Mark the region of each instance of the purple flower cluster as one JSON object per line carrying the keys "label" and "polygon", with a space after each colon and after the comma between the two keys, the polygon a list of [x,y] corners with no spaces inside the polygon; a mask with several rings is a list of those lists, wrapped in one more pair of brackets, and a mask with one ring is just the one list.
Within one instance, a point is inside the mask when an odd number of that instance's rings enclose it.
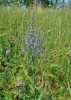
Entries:
{"label": "purple flower cluster", "polygon": [[14,86],[17,87],[23,87],[24,85],[21,81],[17,81],[19,82]]}
{"label": "purple flower cluster", "polygon": [[[40,32],[40,28],[36,34],[34,30],[35,30],[35,13],[33,11],[32,20],[30,26],[29,34],[28,35],[26,39],[27,40],[23,39],[25,40],[24,45],[24,50],[22,50],[26,53],[24,54],[30,54],[30,58],[31,58],[29,61],[32,61],[32,56],[33,57],[34,57],[39,53],[43,53],[43,50],[42,43],[44,39],[41,39]],[[42,42],[41,43],[41,41],[42,41]]]}
{"label": "purple flower cluster", "polygon": [[[38,54],[38,53],[42,53],[43,51],[42,46],[41,46],[39,38],[38,38],[36,34],[36,37],[33,31],[32,33],[34,34],[29,34],[29,36],[27,38],[25,43],[26,45],[24,49],[25,54],[29,54],[31,51],[31,54],[32,56]],[[31,30],[31,29],[30,28],[30,30]]]}

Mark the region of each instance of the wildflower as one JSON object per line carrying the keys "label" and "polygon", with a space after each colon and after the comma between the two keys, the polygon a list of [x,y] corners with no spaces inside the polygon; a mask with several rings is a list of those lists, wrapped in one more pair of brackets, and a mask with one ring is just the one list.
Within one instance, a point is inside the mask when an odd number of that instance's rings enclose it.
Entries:
{"label": "wildflower", "polygon": [[9,56],[11,52],[10,50],[7,50],[6,53],[7,56]]}
{"label": "wildflower", "polygon": [[31,38],[28,38],[26,42],[27,46],[31,48],[33,47],[32,40]]}
{"label": "wildflower", "polygon": [[31,41],[33,42],[33,46],[36,47],[37,46],[39,42],[37,38],[35,38]]}
{"label": "wildflower", "polygon": [[36,54],[41,53],[44,51],[40,48],[42,47],[38,47],[36,50]]}
{"label": "wildflower", "polygon": [[[41,38],[40,38],[40,35],[41,35],[40,33],[42,32],[40,31],[40,27],[37,32],[35,33],[35,11],[33,11],[33,13],[32,13],[32,20],[31,20],[30,29],[29,29],[29,34],[28,34],[27,39],[24,39],[22,40],[23,46],[24,46],[24,52],[25,52],[25,54],[31,55],[29,56],[29,62],[30,64],[33,64],[34,60],[36,58],[37,54],[42,53],[43,52],[43,47],[42,47],[45,40],[45,39],[46,36],[44,35],[44,36],[41,36]],[[40,39],[43,38],[43,39]],[[45,37],[44,36],[45,36]],[[42,41],[41,41],[42,40]],[[42,43],[41,43],[42,42]]]}
{"label": "wildflower", "polygon": [[33,34],[34,32],[34,30],[31,24],[30,27],[30,34]]}
{"label": "wildflower", "polygon": [[17,87],[23,87],[24,85],[21,81],[17,81],[19,82],[14,86]]}

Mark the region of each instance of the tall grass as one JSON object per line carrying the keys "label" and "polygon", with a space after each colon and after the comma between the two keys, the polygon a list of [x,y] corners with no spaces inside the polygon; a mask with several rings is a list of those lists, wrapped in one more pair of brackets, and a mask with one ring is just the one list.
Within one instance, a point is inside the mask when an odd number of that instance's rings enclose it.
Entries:
{"label": "tall grass", "polygon": [[[23,36],[26,38],[28,34],[29,30],[30,23],[32,16],[32,12],[31,8],[28,9],[23,11],[17,8],[15,8],[8,10],[2,8],[2,10],[0,7],[0,100],[70,100],[71,96],[71,14],[71,10],[67,11],[53,10],[55,9],[36,8],[36,23],[35,32],[39,29],[37,28],[41,28],[41,32],[44,32],[45,30],[44,49],[46,50],[45,57],[46,58],[42,58],[42,55],[38,55],[34,63],[34,65],[30,65],[28,62],[28,56],[23,53],[22,50],[23,49],[22,44],[22,38]],[[23,85],[22,87],[15,87],[16,83],[17,85],[19,80]],[[11,51],[10,55],[6,55],[6,51],[9,50]],[[40,39],[41,40],[42,35],[41,33]],[[35,68],[35,72],[34,74],[34,69],[32,68]],[[35,85],[34,82],[34,78],[35,80]]]}

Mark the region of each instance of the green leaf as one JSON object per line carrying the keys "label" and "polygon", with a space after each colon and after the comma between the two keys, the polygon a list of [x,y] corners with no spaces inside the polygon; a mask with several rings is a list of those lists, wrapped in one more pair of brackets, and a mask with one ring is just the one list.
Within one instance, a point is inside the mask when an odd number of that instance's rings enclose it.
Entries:
{"label": "green leaf", "polygon": [[46,92],[46,89],[44,88],[39,97],[38,100],[43,100],[43,98]]}

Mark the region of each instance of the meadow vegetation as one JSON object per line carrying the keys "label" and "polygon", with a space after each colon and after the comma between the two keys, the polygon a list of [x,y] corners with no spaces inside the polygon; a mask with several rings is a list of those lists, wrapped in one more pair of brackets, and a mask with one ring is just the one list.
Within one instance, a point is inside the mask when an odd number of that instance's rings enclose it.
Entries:
{"label": "meadow vegetation", "polygon": [[[17,8],[13,7],[15,8],[7,10],[4,8],[0,8],[0,100],[71,100],[71,10],[65,11],[63,11],[55,9],[47,8],[43,8],[37,7],[35,13],[35,33],[41,28],[39,38],[41,42],[42,40],[43,35],[44,35],[43,48],[45,52],[44,57],[43,56],[43,55],[39,53],[33,60],[33,64],[30,64],[28,60],[30,55],[26,54],[23,52],[25,44],[22,41],[22,40],[24,36],[25,40],[28,35],[30,27],[30,23],[32,18],[32,12],[33,12],[31,8],[29,8],[25,10],[20,10],[20,9],[16,7]],[[42,41],[41,44],[42,46]]]}

